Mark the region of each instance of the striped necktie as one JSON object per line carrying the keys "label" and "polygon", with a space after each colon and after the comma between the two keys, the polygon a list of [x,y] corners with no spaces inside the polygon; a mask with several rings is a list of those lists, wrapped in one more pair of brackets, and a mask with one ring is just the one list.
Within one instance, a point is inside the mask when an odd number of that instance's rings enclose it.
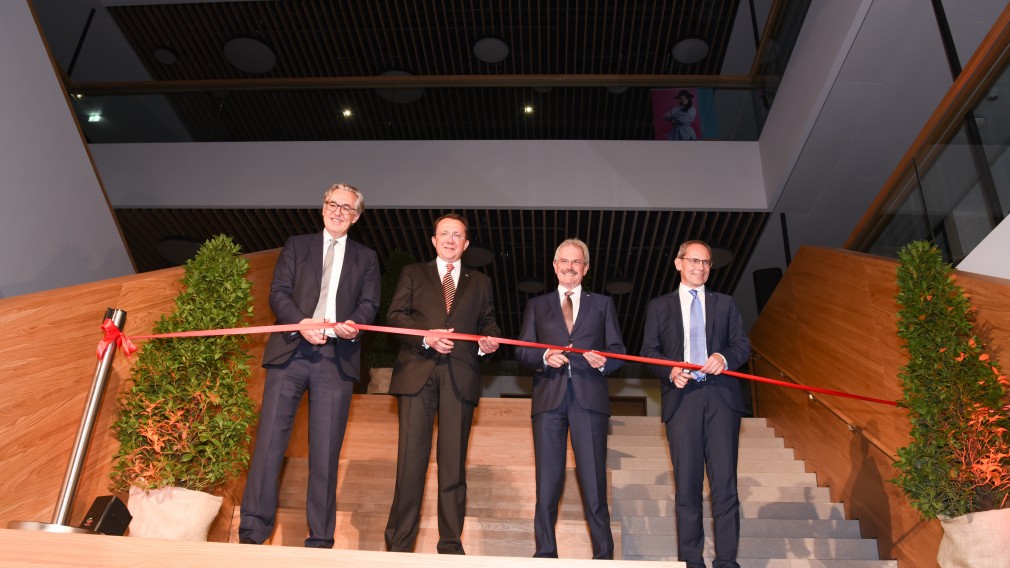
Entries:
{"label": "striped necktie", "polygon": [[454,267],[451,263],[446,265],[446,272],[442,281],[442,285],[446,304],[446,313],[450,312],[452,307],[456,288],[451,273]]}

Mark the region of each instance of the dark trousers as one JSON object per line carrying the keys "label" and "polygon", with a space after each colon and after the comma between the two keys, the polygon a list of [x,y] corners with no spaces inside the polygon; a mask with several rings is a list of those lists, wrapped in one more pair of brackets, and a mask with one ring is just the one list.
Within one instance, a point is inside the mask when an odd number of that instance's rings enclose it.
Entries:
{"label": "dark trousers", "polygon": [[738,568],[736,561],[740,529],[739,501],[737,489],[737,468],[740,428],[742,415],[728,406],[713,383],[720,379],[716,376],[703,383],[689,383],[676,410],[666,427],[674,474],[676,519],[678,536],[678,557],[691,568],[703,567],[704,535],[702,509],[704,476],[707,472],[711,494],[716,556],[713,568]]}
{"label": "dark trousers", "polygon": [[440,364],[421,390],[413,395],[398,395],[399,432],[396,479],[393,500],[385,532],[385,539],[388,550],[396,552],[413,552],[417,537],[423,493],[431,448],[434,418],[438,415],[438,435],[436,453],[438,477],[438,519],[439,539],[436,550],[441,554],[464,554],[461,538],[465,516],[466,492],[466,455],[475,406],[462,398],[453,385],[447,364]]}
{"label": "dark trousers", "polygon": [[558,508],[564,485],[569,431],[570,432],[585,516],[589,526],[594,559],[613,559],[614,547],[607,497],[607,481],[606,472],[608,415],[584,409],[577,403],[571,382],[569,378],[565,401],[556,409],[539,413],[532,418],[535,455],[536,501],[534,524],[536,547],[535,557],[558,557],[555,528],[558,516]]}
{"label": "dark trousers", "polygon": [[335,359],[322,355],[318,347],[303,341],[285,366],[267,369],[262,406],[255,448],[242,500],[239,535],[261,543],[270,537],[274,529],[278,497],[278,483],[295,415],[305,391],[309,392],[309,475],[306,502],[306,511],[309,533],[304,546],[332,548],[334,543],[337,474],[340,452],[346,428],[354,381],[341,379]]}

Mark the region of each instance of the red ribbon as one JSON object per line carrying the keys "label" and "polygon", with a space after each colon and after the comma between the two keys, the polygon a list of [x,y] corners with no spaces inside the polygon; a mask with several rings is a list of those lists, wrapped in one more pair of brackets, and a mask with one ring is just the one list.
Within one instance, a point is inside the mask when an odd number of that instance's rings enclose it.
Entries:
{"label": "red ribbon", "polygon": [[[298,331],[313,329],[327,329],[335,327],[336,323],[304,323],[193,331],[133,336],[132,339],[147,339],[241,335],[259,333]],[[592,351],[606,357],[647,364],[694,369],[699,369],[703,366],[696,364],[575,348],[496,337],[495,340],[502,344],[543,349],[551,349],[580,354]],[[842,397],[882,404],[897,406],[895,401],[881,399],[817,387],[809,386],[726,370],[722,374],[753,381],[816,393]],[[434,336],[457,340],[476,342],[483,336],[450,332],[401,328],[361,324],[351,325],[358,330],[416,336]],[[129,338],[123,335],[108,318],[102,325],[105,336],[98,348],[98,357],[101,358],[109,344],[114,340],[128,356],[137,350]]]}
{"label": "red ribbon", "polygon": [[128,337],[122,334],[121,330],[116,326],[110,318],[106,318],[103,322],[101,328],[104,333],[104,337],[100,342],[97,348],[97,358],[101,359],[105,354],[108,348],[112,343],[116,343],[118,348],[124,352],[128,357],[138,350],[138,349]]}

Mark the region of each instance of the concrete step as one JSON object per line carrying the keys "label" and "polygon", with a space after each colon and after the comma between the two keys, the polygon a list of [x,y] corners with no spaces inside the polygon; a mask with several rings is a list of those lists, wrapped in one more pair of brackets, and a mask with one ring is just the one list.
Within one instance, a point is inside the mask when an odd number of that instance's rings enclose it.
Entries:
{"label": "concrete step", "polygon": [[[816,474],[812,473],[751,473],[738,477],[738,486],[748,485],[778,487],[808,487],[816,486]],[[630,470],[610,470],[611,481],[614,487],[621,487],[633,484],[648,484],[672,486],[673,480],[672,471]]]}
{"label": "concrete step", "polygon": [[[462,541],[468,554],[480,556],[531,557],[535,550],[532,517],[519,519],[483,518],[468,514],[465,520]],[[389,514],[361,513],[337,512],[334,549],[385,551],[384,532]],[[563,558],[592,558],[592,548],[585,521],[559,520],[556,526],[559,556]],[[265,544],[277,546],[303,546],[307,528],[304,510],[281,508],[277,513],[274,536]],[[422,515],[415,553],[435,553],[438,539],[437,518]],[[614,522],[611,527],[615,543],[615,556],[620,559],[622,547],[622,531],[620,522]],[[233,530],[229,542],[238,542],[239,511],[236,507],[233,517]]]}
{"label": "concrete step", "polygon": [[[861,538],[859,523],[854,520],[779,519],[763,518],[743,518],[741,522],[741,536],[752,537],[786,537],[852,539]],[[622,517],[622,531],[624,535],[663,535],[672,536],[676,535],[676,526],[673,518],[665,517]],[[709,535],[714,534],[712,518],[707,518],[705,522],[705,532]]]}
{"label": "concrete step", "polygon": [[[896,560],[853,560],[821,559],[774,559],[752,558],[738,558],[737,561],[741,568],[899,568]],[[662,557],[625,555],[624,562],[635,561],[668,562],[677,562],[676,557]],[[707,558],[710,564],[713,558]]]}
{"label": "concrete step", "polygon": [[[771,502],[741,501],[740,511],[742,519],[751,518],[798,519],[841,520],[845,518],[843,505],[837,503],[823,502]],[[672,500],[613,500],[611,506],[612,517],[661,517],[672,518],[674,514],[674,504]],[[707,499],[703,503],[703,516],[711,517],[710,505]]]}
{"label": "concrete step", "polygon": [[[805,473],[804,462],[797,460],[754,460],[741,458],[738,463],[738,478],[750,473]],[[608,466],[614,470],[642,470],[662,472],[671,470],[672,466],[668,458],[641,458],[627,457],[614,460],[608,459]]]}
{"label": "concrete step", "polygon": [[[653,446],[608,446],[608,466],[616,468],[615,465],[611,465],[615,460],[631,458],[659,458],[669,456],[668,448]],[[795,457],[793,449],[789,448],[773,448],[745,447],[741,446],[738,456],[740,460],[778,460],[793,461]]]}
{"label": "concrete step", "polygon": [[[771,487],[747,485],[738,487],[738,493],[741,501],[822,503],[830,502],[830,494],[828,488],[816,487]],[[625,501],[632,500],[674,500],[674,491],[672,486],[660,485],[630,485],[613,488],[613,499]],[[707,487],[704,492],[704,497],[708,499],[708,492]]]}
{"label": "concrete step", "polygon": [[[656,436],[666,438],[665,426],[658,417],[622,417],[611,417],[608,433],[612,435],[629,436]],[[741,437],[775,437],[774,429],[768,426],[764,419],[745,418],[741,425]]]}
{"label": "concrete step", "polygon": [[[783,559],[836,559],[859,560],[878,560],[877,541],[870,539],[802,538],[768,537],[740,537],[738,558]],[[676,559],[676,540],[667,535],[639,535],[629,534],[623,536],[625,557],[667,559]],[[714,558],[714,540],[706,536],[704,557]]]}
{"label": "concrete step", "polygon": [[[615,435],[613,434],[608,436],[608,447],[621,449],[628,446],[640,446],[668,448],[668,442],[665,434],[656,436],[646,435]],[[783,438],[765,437],[742,436],[740,440],[741,448],[747,447],[754,448],[784,448],[784,442]]]}

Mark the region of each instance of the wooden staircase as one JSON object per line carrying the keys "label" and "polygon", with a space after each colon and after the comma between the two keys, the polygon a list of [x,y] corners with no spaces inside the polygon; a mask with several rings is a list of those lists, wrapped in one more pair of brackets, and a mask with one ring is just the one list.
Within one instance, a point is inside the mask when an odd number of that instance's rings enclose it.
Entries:
{"label": "wooden staircase", "polygon": [[[898,566],[894,561],[878,561],[875,541],[860,538],[858,522],[845,519],[842,505],[830,502],[827,488],[817,487],[815,474],[807,472],[763,419],[745,419],[742,427],[740,469],[742,531],[739,562],[744,568],[768,567],[881,568]],[[476,412],[468,456],[468,501],[463,543],[468,555],[530,558],[534,551],[532,524],[535,500],[533,448],[528,399],[483,399]],[[677,566],[671,465],[662,424],[657,417],[612,417],[608,459],[612,522],[617,559],[662,561]],[[395,475],[397,422],[395,398],[385,395],[355,395],[338,475],[336,549],[385,551],[383,534],[391,502]],[[284,468],[276,530],[268,545],[302,546],[306,530],[304,510],[307,464],[303,425],[298,423]],[[568,466],[557,531],[560,558],[590,559],[591,548],[574,471],[574,460],[569,447]],[[433,452],[429,466],[416,553],[434,553],[437,540],[436,499],[437,471]],[[230,539],[236,542],[239,511],[235,508]],[[710,537],[705,551],[709,559],[713,553]]]}

